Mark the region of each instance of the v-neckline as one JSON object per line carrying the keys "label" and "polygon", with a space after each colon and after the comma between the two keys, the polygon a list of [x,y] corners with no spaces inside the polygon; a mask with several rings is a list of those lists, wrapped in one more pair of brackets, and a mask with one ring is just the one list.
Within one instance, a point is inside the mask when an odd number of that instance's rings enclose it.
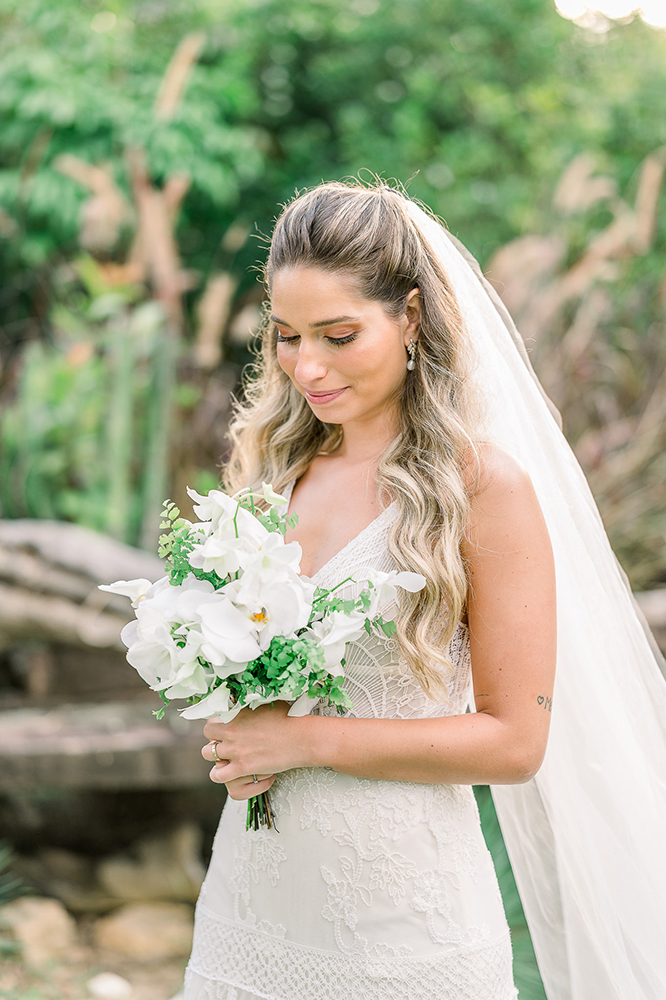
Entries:
{"label": "v-neckline", "polygon": [[309,579],[314,580],[328,567],[351,546],[358,541],[394,507],[396,501],[393,501],[385,508],[370,522],[346,543],[333,555],[320,566],[314,573],[310,574]]}
{"label": "v-neckline", "polygon": [[[315,572],[308,575],[308,579],[314,580],[335,560],[341,555],[351,546],[356,543],[385,515],[395,507],[396,501],[394,500],[386,507],[362,529],[354,536],[350,539],[335,553],[320,566]],[[283,491],[283,495],[287,498],[288,504],[290,504],[292,495],[296,480],[292,480]]]}

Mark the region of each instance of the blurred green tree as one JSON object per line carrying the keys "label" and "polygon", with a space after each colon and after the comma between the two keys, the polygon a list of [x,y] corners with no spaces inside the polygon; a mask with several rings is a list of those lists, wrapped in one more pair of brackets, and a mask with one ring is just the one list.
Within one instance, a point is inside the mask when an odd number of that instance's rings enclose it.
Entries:
{"label": "blurred green tree", "polygon": [[[267,232],[277,203],[290,197],[296,188],[365,169],[408,182],[411,193],[432,205],[483,261],[501,244],[534,225],[534,216],[565,164],[583,148],[615,162],[623,184],[642,156],[666,141],[663,95],[666,88],[666,36],[639,22],[611,25],[606,32],[588,32],[559,17],[549,0],[473,0],[463,5],[447,0],[383,0],[246,0],[240,3],[172,3],[81,0],[0,0],[0,194],[5,338],[28,320],[46,321],[51,261],[75,250],[84,190],[54,166],[62,154],[72,154],[92,164],[106,164],[121,188],[129,189],[124,150],[139,145],[146,149],[151,177],[158,185],[177,171],[191,180],[179,225],[179,245],[187,265],[205,273],[231,264],[220,238],[235,219]],[[200,31],[202,42],[186,86],[171,103],[162,88],[164,70],[180,40]],[[246,270],[258,254],[256,241],[248,241],[234,263],[246,288],[254,279]],[[111,253],[132,226],[127,216],[98,251]]]}

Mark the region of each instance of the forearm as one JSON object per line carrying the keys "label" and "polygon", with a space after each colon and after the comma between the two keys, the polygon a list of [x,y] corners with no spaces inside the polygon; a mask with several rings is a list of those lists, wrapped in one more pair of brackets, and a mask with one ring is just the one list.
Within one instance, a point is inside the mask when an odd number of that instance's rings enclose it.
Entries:
{"label": "forearm", "polygon": [[476,784],[513,784],[529,780],[540,766],[542,750],[538,742],[518,735],[515,728],[487,713],[480,712],[439,718],[402,720],[309,716],[297,721],[302,723],[300,737],[305,765],[329,767],[338,772],[363,778],[435,783]]}

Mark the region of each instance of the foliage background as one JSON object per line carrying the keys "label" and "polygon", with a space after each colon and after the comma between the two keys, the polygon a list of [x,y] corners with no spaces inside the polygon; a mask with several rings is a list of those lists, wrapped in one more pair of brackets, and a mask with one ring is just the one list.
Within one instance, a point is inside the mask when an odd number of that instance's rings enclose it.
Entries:
{"label": "foliage background", "polygon": [[[319,180],[373,172],[408,184],[410,193],[431,205],[490,270],[497,251],[526,234],[557,235],[564,247],[556,266],[563,272],[618,215],[618,190],[627,203],[634,199],[641,162],[666,143],[666,35],[635,19],[616,24],[599,16],[585,29],[559,16],[550,0],[444,0],[316,0],[216,2],[0,0],[0,330],[3,472],[0,499],[4,516],[49,516],[76,520],[135,543],[150,544],[155,532],[150,510],[165,490],[182,499],[184,480],[211,486],[224,441],[228,396],[247,357],[248,308],[259,299],[255,266],[279,204]],[[565,381],[548,372],[541,377],[564,410],[565,428],[589,473],[628,445],[655,386],[663,328],[664,200],[655,204],[654,238],[641,252],[625,246],[619,268],[597,275],[546,329],[530,330],[537,363],[541,347],[563,340],[582,300],[603,283],[613,303],[598,317],[588,357],[576,357],[578,376]],[[595,486],[616,546],[636,585],[645,587],[666,579],[663,549],[661,440],[638,472],[651,488],[641,502],[603,468]],[[112,272],[109,265],[137,261],[133,240],[142,218],[130,159],[139,149],[145,156],[149,181],[157,191],[184,177],[187,189],[172,220],[180,286],[164,294],[151,267]],[[564,169],[583,153],[607,185],[563,212],[552,198]],[[177,298],[172,372],[159,352]],[[180,73],[171,60],[183,38],[194,44],[194,56]],[[212,327],[202,331],[201,306],[214,298]],[[101,188],[80,175],[85,165],[101,167]],[[167,418],[176,432],[160,435],[159,423]],[[154,402],[168,390],[170,406]]]}
{"label": "foliage background", "polygon": [[[171,494],[181,505],[186,482],[202,490],[215,485],[232,391],[238,384],[261,297],[255,268],[279,205],[308,184],[360,173],[396,178],[437,211],[480,259],[519,319],[538,372],[563,413],[565,430],[588,474],[616,549],[636,588],[666,584],[666,211],[661,193],[666,141],[666,35],[630,17],[621,23],[593,17],[585,28],[562,19],[548,0],[235,0],[0,0],[0,515],[74,520],[134,544],[152,545],[161,498]],[[524,997],[541,996],[535,968],[526,961]],[[481,798],[486,831],[494,831],[490,799]],[[499,857],[502,838],[489,832]]]}

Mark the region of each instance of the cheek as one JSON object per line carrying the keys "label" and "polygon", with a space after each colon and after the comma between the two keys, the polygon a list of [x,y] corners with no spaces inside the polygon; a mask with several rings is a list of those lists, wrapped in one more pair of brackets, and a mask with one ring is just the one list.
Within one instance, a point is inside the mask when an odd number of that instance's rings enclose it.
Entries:
{"label": "cheek", "polygon": [[295,363],[294,352],[286,350],[283,345],[277,345],[276,349],[276,353],[278,364],[286,374],[290,375],[293,371]]}
{"label": "cheek", "polygon": [[359,352],[357,359],[357,367],[362,380],[367,381],[379,386],[392,388],[403,380],[406,372],[406,357],[401,344],[396,344],[392,338],[382,338],[376,343]]}

